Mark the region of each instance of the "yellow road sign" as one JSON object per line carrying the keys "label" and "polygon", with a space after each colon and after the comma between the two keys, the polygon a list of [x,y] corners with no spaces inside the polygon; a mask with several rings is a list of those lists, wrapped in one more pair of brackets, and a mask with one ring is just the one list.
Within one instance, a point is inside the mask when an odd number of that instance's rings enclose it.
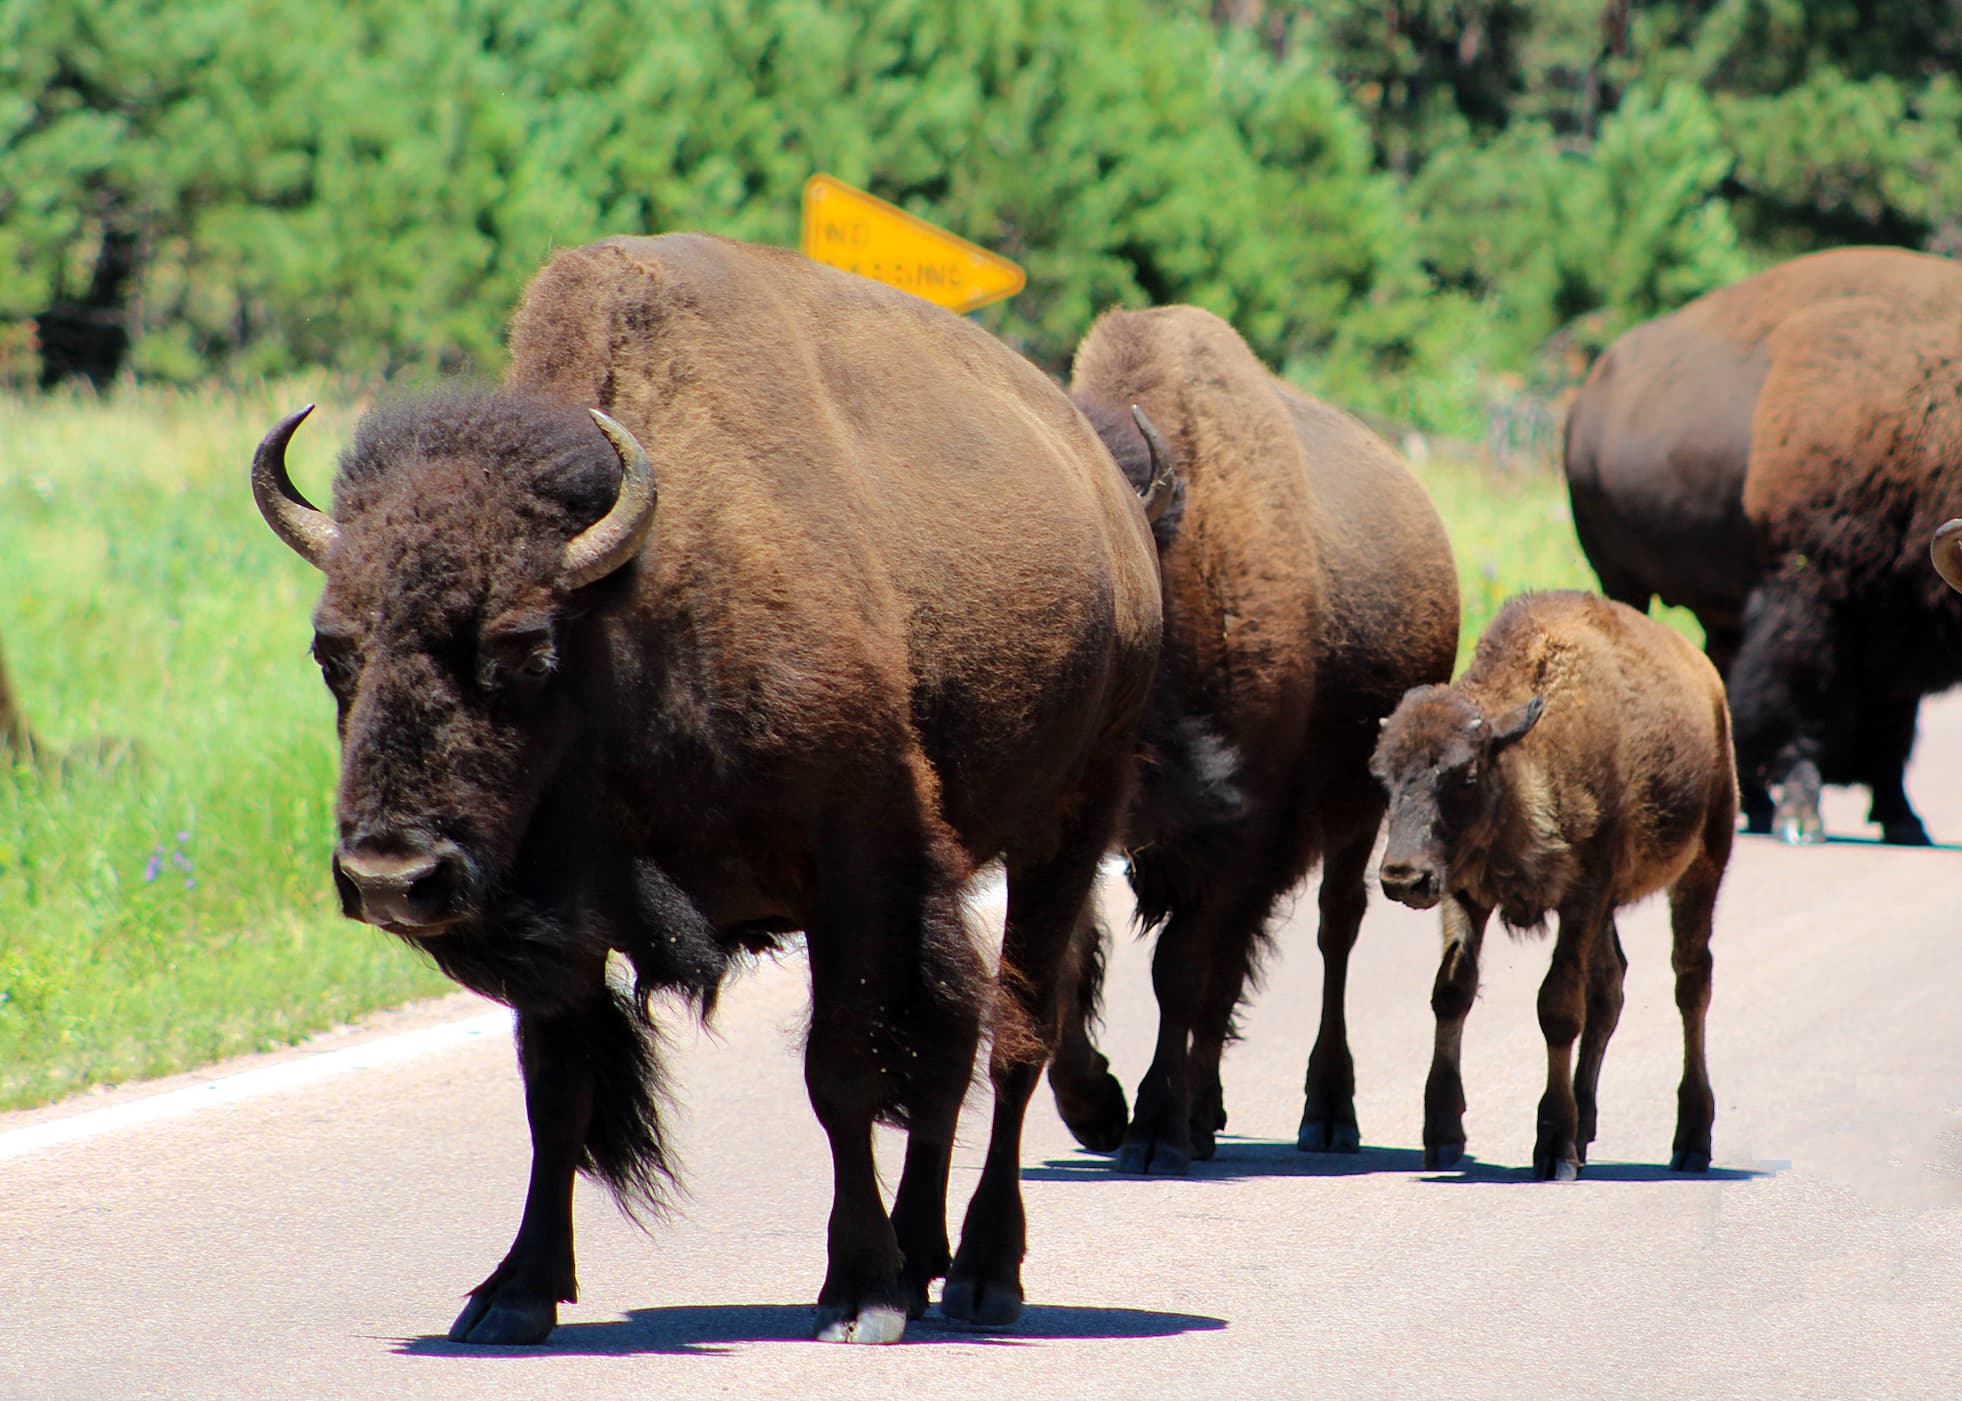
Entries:
{"label": "yellow road sign", "polygon": [[957,312],[966,312],[1018,293],[1027,280],[1021,266],[943,230],[875,196],[823,174],[814,174],[804,183],[801,249],[811,259],[889,284]]}

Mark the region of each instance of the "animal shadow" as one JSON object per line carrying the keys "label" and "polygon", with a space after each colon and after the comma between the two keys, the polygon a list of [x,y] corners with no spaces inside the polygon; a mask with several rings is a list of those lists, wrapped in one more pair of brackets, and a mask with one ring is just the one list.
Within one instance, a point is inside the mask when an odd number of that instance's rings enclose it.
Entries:
{"label": "animal shadow", "polygon": [[[810,1342],[814,1311],[809,1304],[717,1304],[630,1310],[618,1321],[559,1324],[546,1344],[490,1348],[453,1343],[437,1334],[401,1340],[395,1350],[398,1355],[491,1359],[548,1355],[624,1356],[637,1355],[722,1355],[751,1344]],[[1066,1339],[1145,1339],[1224,1329],[1227,1321],[1207,1316],[1134,1309],[1030,1304],[1016,1323],[1002,1330],[982,1329],[946,1320],[934,1312],[909,1324],[903,1345],[940,1344],[1014,1346]]]}
{"label": "animal shadow", "polygon": [[[1190,1179],[1230,1181],[1279,1177],[1340,1177],[1422,1170],[1422,1152],[1418,1149],[1365,1146],[1356,1153],[1313,1153],[1300,1151],[1292,1142],[1221,1134],[1214,1158],[1191,1163]],[[1116,1172],[1109,1157],[1081,1150],[1071,1157],[1046,1159],[1041,1166],[1022,1169],[1023,1181],[1144,1181],[1144,1177]]]}

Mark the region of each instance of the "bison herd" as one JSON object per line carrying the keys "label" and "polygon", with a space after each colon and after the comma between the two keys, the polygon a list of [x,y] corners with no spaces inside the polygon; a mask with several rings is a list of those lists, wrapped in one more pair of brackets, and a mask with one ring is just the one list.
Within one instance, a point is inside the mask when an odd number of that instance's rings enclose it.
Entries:
{"label": "bison herd", "polygon": [[[801,931],[812,979],[805,1082],[835,1166],[817,1337],[889,1343],[931,1305],[951,1319],[1001,1326],[1022,1309],[1021,1129],[1043,1065],[1071,1132],[1130,1172],[1182,1173],[1225,1125],[1219,1061],[1278,904],[1319,863],[1324,995],[1298,1139],[1306,1151],[1359,1147],[1343,992],[1380,828],[1384,893],[1442,916],[1436,1055],[1424,1098],[1424,1161],[1449,1167],[1465,1146],[1459,1050],[1489,916],[1518,931],[1558,925],[1538,1012],[1550,1054],[1533,1168],[1544,1179],[1576,1176],[1595,1131],[1595,1084],[1623,1001],[1619,906],[1667,890],[1686,1054],[1672,1167],[1708,1168],[1714,1103],[1703,1059],[1712,916],[1737,820],[1814,840],[1820,782],[1863,782],[1889,840],[1927,840],[1900,786],[1920,696],[1962,676],[1962,571],[1962,442],[1962,271],[1916,254],[1854,250],[1800,259],[1631,332],[1605,354],[1573,409],[1566,456],[1577,529],[1608,595],[1527,594],[1503,608],[1457,681],[1457,575],[1442,524],[1418,480],[1371,431],[1271,375],[1226,322],[1190,306],[1106,314],[1082,341],[1067,392],[966,319],[794,255],[697,235],[613,239],[556,255],[523,295],[501,389],[444,392],[372,410],[342,456],[330,513],[293,488],[284,455],[305,411],[275,425],[253,457],[252,491],[272,530],[325,576],[312,649],[337,704],[342,754],[332,872],[345,911],[419,947],[458,982],[512,1005],[534,1157],[517,1234],[449,1334],[484,1345],[538,1342],[576,1294],[571,1184],[585,1170],[631,1207],[659,1199],[669,1176],[652,995],[673,992],[708,1013],[731,967]],[[1160,1034],[1132,1105],[1092,1041],[1105,947],[1090,891],[1109,852],[1122,852],[1152,953]],[[995,1098],[986,1159],[955,1246],[946,1215],[953,1133],[983,1044]],[[992,968],[963,920],[962,890],[992,862],[1006,869],[1007,920]],[[875,1121],[907,1130],[904,1166],[888,1210],[872,1158]],[[1642,614],[1651,594],[1698,611],[1710,657]]]}

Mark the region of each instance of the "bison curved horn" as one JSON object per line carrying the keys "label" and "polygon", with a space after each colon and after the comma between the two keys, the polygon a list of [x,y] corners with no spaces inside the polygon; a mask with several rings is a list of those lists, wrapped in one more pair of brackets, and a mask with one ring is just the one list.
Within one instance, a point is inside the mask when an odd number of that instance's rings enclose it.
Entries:
{"label": "bison curved horn", "polygon": [[1175,501],[1176,472],[1172,454],[1164,439],[1140,407],[1134,404],[1131,408],[1132,417],[1147,446],[1152,475],[1143,497],[1147,521],[1155,525]]}
{"label": "bison curved horn", "polygon": [[1941,577],[1954,589],[1962,592],[1962,517],[1948,521],[1935,531],[1931,545],[1931,552],[1934,564]]}
{"label": "bison curved horn", "polygon": [[656,488],[648,455],[627,428],[599,410],[588,411],[621,460],[622,479],[615,503],[607,514],[567,542],[561,564],[562,583],[568,590],[584,587],[616,571],[636,555],[653,521],[656,502]]}
{"label": "bison curved horn", "polygon": [[325,560],[339,540],[339,529],[332,517],[312,506],[291,482],[285,463],[286,448],[293,434],[316,406],[310,405],[281,419],[262,440],[254,454],[251,475],[255,502],[270,527],[287,545],[316,568],[324,570]]}

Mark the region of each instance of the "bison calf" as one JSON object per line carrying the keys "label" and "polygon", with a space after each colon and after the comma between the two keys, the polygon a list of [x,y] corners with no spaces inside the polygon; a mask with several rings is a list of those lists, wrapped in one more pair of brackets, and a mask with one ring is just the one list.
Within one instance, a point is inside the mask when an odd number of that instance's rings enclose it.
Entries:
{"label": "bison calf", "polygon": [[1737,785],[1724,691],[1713,665],[1685,639],[1624,605],[1575,591],[1522,596],[1509,602],[1482,636],[1469,669],[1454,685],[1412,689],[1385,723],[1371,768],[1389,796],[1388,838],[1379,877],[1386,895],[1420,910],[1443,904],[1443,954],[1433,993],[1437,1044],[1425,1094],[1424,1157],[1428,1168],[1450,1167],[1464,1151],[1461,1032],[1477,988],[1477,962],[1487,920],[1494,909],[1513,931],[1536,931],[1557,911],[1558,938],[1537,1005],[1548,1048],[1548,1084],[1539,1109],[1534,1172],[1541,1179],[1577,1177],[1596,1128],[1596,1090],[1604,1054],[1621,1012],[1626,962],[1613,918],[1615,910],[1665,887],[1670,891],[1677,1003],[1684,1021],[1684,1067],[1671,1168],[1699,1172],[1709,1167],[1714,1102],[1705,1065],[1704,1026],[1710,990],[1712,912],[1730,851],[1737,808]]}

